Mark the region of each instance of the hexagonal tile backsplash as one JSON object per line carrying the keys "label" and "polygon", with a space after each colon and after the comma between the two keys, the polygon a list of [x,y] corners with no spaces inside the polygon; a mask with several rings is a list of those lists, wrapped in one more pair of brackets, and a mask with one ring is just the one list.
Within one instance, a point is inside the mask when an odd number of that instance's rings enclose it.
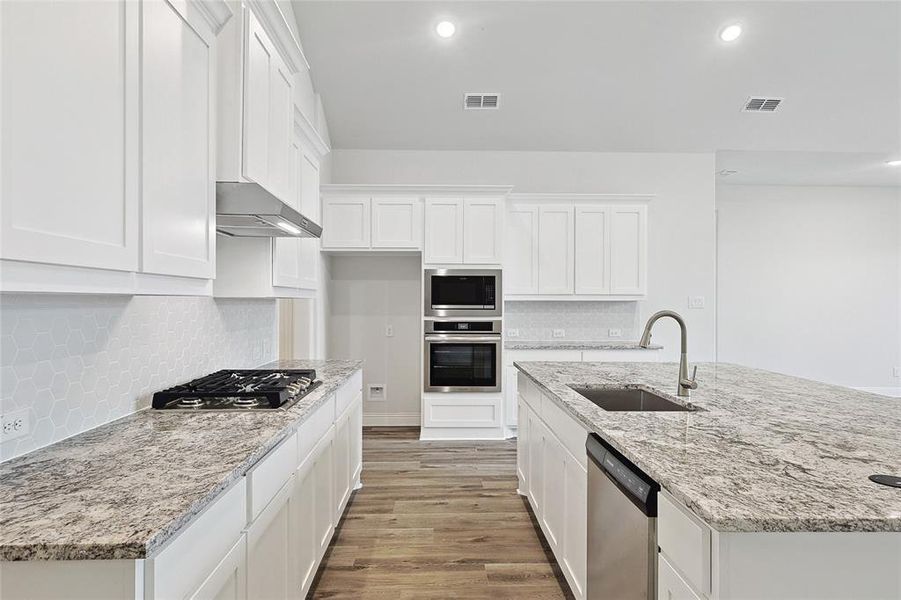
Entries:
{"label": "hexagonal tile backsplash", "polygon": [[638,303],[634,301],[612,301],[608,302],[572,301],[561,302],[547,301],[507,301],[504,305],[504,330],[518,329],[520,340],[551,340],[554,329],[564,329],[566,335],[561,339],[584,341],[600,341],[609,339],[609,328],[617,328],[622,330],[621,340],[637,340],[639,334],[638,323]]}
{"label": "hexagonal tile backsplash", "polygon": [[0,460],[6,460],[147,407],[153,392],[222,368],[251,368],[276,358],[277,313],[275,301],[172,297],[74,296],[40,295],[3,295],[0,299],[0,410],[4,414],[29,408],[30,434],[0,444]]}

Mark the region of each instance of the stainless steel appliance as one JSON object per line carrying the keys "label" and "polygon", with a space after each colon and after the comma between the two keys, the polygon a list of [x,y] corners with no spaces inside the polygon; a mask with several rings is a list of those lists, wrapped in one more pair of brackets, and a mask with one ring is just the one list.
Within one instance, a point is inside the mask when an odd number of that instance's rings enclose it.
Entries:
{"label": "stainless steel appliance", "polygon": [[503,298],[502,291],[502,270],[446,269],[426,269],[425,274],[424,315],[428,317],[500,317],[502,313]]}
{"label": "stainless steel appliance", "polygon": [[319,238],[323,229],[320,226],[275,196],[258,184],[250,182],[216,182],[216,230],[221,234],[233,237],[308,237]]}
{"label": "stainless steel appliance", "polygon": [[320,385],[321,381],[316,380],[316,371],[311,369],[286,369],[282,370],[222,370],[187,383],[154,393],[152,403],[153,408],[167,410],[179,409],[186,410],[256,410],[288,408]]}
{"label": "stainless steel appliance", "polygon": [[588,568],[587,595],[588,600],[647,600],[656,598],[656,576],[657,554],[656,532],[657,496],[660,486],[597,435],[591,433],[585,442],[588,459],[588,532],[587,562]]}
{"label": "stainless steel appliance", "polygon": [[502,364],[501,320],[456,321],[431,320],[425,322],[424,367],[424,392],[501,392]]}

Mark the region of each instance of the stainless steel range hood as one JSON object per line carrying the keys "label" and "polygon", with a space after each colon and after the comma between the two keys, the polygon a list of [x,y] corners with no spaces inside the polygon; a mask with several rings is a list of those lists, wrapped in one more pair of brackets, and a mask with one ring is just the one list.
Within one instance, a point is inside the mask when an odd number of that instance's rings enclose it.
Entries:
{"label": "stainless steel range hood", "polygon": [[216,182],[216,227],[218,232],[233,237],[321,237],[322,227],[307,218],[256,183],[230,182]]}

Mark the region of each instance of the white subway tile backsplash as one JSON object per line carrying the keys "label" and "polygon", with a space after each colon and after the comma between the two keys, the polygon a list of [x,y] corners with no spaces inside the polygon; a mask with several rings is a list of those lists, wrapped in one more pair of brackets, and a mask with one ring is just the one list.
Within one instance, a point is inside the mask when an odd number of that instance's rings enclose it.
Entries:
{"label": "white subway tile backsplash", "polygon": [[30,434],[0,444],[0,460],[9,459],[149,406],[152,392],[222,368],[249,368],[276,359],[277,314],[275,301],[172,297],[65,296],[52,295],[3,295],[0,299],[0,407],[3,414],[23,409],[30,409]]}
{"label": "white subway tile backsplash", "polygon": [[[534,341],[542,340],[601,341],[612,339],[609,334],[610,329],[618,329],[623,334],[615,340],[633,340],[638,338],[638,302],[541,301],[505,301],[504,326],[507,331],[514,329],[519,331],[516,339]],[[554,337],[554,330],[565,330],[564,337]]]}

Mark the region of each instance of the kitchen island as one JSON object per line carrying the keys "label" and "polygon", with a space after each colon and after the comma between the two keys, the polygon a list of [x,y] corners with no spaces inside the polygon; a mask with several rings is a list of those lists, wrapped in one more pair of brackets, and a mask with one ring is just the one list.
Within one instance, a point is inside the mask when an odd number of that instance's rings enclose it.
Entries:
{"label": "kitchen island", "polygon": [[[204,597],[242,578],[248,589],[273,598],[281,585],[285,597],[303,596],[361,473],[362,367],[361,361],[295,361],[272,362],[267,368],[314,369],[323,384],[286,409],[243,411],[141,411],[0,465],[0,595],[4,598],[87,597],[130,597],[141,598]],[[287,555],[277,549],[289,545],[293,548]]]}
{"label": "kitchen island", "polygon": [[[577,530],[569,519],[584,519],[585,435],[597,434],[663,487],[658,529],[661,579],[674,570],[690,597],[729,598],[898,598],[901,594],[901,490],[869,481],[872,474],[899,474],[901,466],[901,404],[899,400],[736,365],[699,364],[697,389],[692,394],[693,412],[607,412],[569,387],[642,388],[680,403],[675,393],[677,365],[665,363],[618,363],[518,362],[520,399],[520,488],[538,513],[549,512],[551,519],[538,518],[548,538],[558,538],[561,554],[573,554],[569,578],[584,589],[584,556],[576,555],[583,544],[577,532],[568,546],[565,532]],[[576,488],[570,509],[559,524],[553,522],[556,495],[551,488],[564,485]],[[563,455],[563,464],[546,458]],[[553,449],[556,442],[566,453]]]}

